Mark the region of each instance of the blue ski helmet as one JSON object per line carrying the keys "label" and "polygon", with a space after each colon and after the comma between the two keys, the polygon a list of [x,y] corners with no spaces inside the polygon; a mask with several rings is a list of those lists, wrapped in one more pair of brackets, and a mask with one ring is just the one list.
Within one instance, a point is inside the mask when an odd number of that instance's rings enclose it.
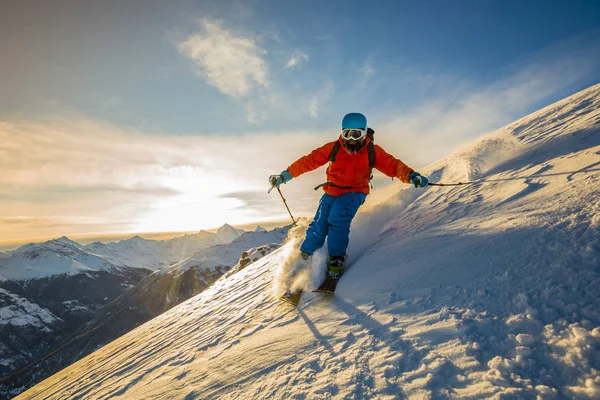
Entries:
{"label": "blue ski helmet", "polygon": [[363,114],[359,113],[350,113],[345,115],[342,121],[342,129],[367,129],[367,119]]}

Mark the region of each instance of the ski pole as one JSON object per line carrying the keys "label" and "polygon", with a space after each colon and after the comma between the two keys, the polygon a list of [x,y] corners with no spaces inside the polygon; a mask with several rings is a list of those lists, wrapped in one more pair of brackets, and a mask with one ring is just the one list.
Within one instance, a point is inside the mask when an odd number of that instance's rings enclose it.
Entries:
{"label": "ski pole", "polygon": [[434,186],[452,186],[467,185],[477,183],[479,182],[459,182],[457,183],[449,183],[451,184],[445,183],[430,183],[427,185]]}
{"label": "ski pole", "polygon": [[287,204],[287,202],[282,193],[279,187],[277,187],[277,190],[279,193],[289,214],[293,222],[293,225],[296,226],[296,222]]}
{"label": "ski pole", "polygon": [[290,210],[286,200],[283,195],[279,187],[274,185],[269,189],[268,193],[270,193],[274,187],[275,188],[276,188],[279,193],[286,208],[293,222],[293,225],[296,226],[296,222]]}

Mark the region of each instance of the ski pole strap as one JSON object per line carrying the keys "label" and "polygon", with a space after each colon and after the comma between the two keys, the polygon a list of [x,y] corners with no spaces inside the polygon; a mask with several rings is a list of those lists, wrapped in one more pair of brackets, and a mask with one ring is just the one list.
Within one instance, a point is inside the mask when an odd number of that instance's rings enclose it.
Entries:
{"label": "ski pole strap", "polygon": [[475,182],[459,182],[457,183],[449,183],[451,184],[445,183],[430,183],[427,185],[432,186],[452,186],[467,185],[477,183]]}

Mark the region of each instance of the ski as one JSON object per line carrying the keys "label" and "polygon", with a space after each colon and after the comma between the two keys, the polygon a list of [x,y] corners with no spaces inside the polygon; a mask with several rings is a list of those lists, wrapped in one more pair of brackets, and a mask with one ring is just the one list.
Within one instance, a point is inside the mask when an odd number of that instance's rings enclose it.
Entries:
{"label": "ski", "polygon": [[279,298],[279,300],[285,302],[294,306],[294,307],[297,306],[300,300],[302,293],[302,291],[298,291],[293,293],[287,292]]}
{"label": "ski", "polygon": [[327,277],[323,282],[317,289],[312,290],[312,292],[318,293],[333,294],[335,292],[339,278],[333,278]]}

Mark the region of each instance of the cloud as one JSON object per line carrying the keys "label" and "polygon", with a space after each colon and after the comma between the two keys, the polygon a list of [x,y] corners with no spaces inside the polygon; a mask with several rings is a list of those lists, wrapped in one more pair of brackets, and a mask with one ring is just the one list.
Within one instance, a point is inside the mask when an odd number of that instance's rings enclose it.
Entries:
{"label": "cloud", "polygon": [[[110,124],[72,116],[67,119],[54,118],[40,123],[18,121],[0,122],[0,241],[34,237],[43,237],[107,232],[118,221],[120,229],[132,232],[165,231],[187,231],[211,228],[227,222],[234,224],[248,223],[258,219],[284,219],[287,213],[275,195],[267,195],[268,176],[284,169],[294,160],[321,144],[323,139],[319,134],[301,131],[266,134],[183,136],[164,135],[121,128]],[[285,190],[298,213],[310,212],[319,194],[311,189],[323,176],[315,174],[296,185],[288,185]],[[247,199],[242,196],[225,196],[233,191],[254,192],[255,196],[248,207],[241,207]]]}
{"label": "cloud", "polygon": [[215,87],[225,94],[234,97],[240,97],[247,96],[255,86],[268,88],[268,66],[264,57],[267,52],[257,45],[256,41],[250,36],[237,35],[223,28],[219,22],[207,19],[202,19],[201,24],[204,32],[192,35],[178,45],[180,52],[192,60],[198,68],[198,74],[207,80],[209,84]]}
{"label": "cloud", "polygon": [[361,70],[362,74],[362,78],[364,83],[368,82],[370,78],[374,75],[376,71],[375,70],[370,59],[368,59],[364,64]]}
{"label": "cloud", "polygon": [[286,69],[295,68],[301,63],[308,60],[309,58],[308,54],[304,52],[300,51],[295,51],[290,58],[287,63],[285,67]]}
{"label": "cloud", "polygon": [[309,102],[308,107],[309,114],[313,117],[318,117],[321,108],[329,102],[333,96],[335,92],[333,82],[329,81],[325,83],[322,89],[312,96]]}
{"label": "cloud", "polygon": [[158,198],[179,195],[181,192],[172,188],[157,186],[150,184],[146,186],[136,186],[132,187],[115,184],[114,185],[108,184],[95,185],[83,184],[63,184],[60,185],[44,184],[33,186],[25,186],[17,187],[13,186],[8,188],[4,187],[0,188],[0,201],[7,202],[21,202],[25,199],[32,198],[37,198],[39,202],[47,204],[57,202],[63,202],[66,200],[73,200],[74,197],[84,197],[89,196],[100,197],[108,195],[114,197],[118,196],[124,198],[131,196],[145,197],[149,198],[153,197]]}
{"label": "cloud", "polygon": [[319,101],[316,95],[312,97],[309,103],[309,112],[312,117],[318,117]]}

